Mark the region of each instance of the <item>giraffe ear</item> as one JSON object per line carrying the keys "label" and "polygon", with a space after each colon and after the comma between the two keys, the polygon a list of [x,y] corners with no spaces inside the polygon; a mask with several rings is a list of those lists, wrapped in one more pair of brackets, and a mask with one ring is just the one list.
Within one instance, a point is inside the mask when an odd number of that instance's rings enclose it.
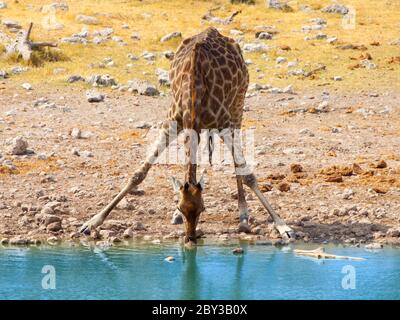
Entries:
{"label": "giraffe ear", "polygon": [[182,186],[182,183],[175,178],[176,177],[171,177],[171,181],[173,186],[173,188],[176,193],[179,193]]}

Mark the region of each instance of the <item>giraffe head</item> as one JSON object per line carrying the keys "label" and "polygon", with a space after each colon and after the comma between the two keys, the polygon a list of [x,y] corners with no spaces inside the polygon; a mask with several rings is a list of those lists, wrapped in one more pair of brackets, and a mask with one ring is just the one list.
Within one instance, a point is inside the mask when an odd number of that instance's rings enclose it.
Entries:
{"label": "giraffe head", "polygon": [[201,213],[205,210],[202,196],[202,192],[204,188],[204,179],[202,176],[198,183],[193,184],[189,182],[181,183],[177,179],[173,177],[172,180],[174,190],[179,194],[178,209],[184,217],[186,230],[185,243],[196,243],[196,229],[199,219]]}

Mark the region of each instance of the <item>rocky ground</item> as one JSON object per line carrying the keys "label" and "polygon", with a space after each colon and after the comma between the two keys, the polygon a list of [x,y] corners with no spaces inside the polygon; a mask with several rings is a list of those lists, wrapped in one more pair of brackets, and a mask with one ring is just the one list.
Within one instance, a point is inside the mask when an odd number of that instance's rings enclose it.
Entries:
{"label": "rocky ground", "polygon": [[[255,129],[255,171],[262,189],[276,210],[296,232],[296,239],[306,241],[352,243],[400,243],[400,115],[400,90],[390,90],[345,92],[321,88],[313,91],[274,93],[257,90],[250,93],[245,106],[243,129]],[[37,86],[23,88],[5,80],[0,86],[0,238],[3,244],[10,243],[18,244],[71,239],[77,241],[88,238],[76,232],[83,223],[102,208],[119,190],[144,158],[149,144],[153,141],[155,129],[166,113],[170,100],[170,96],[152,97],[113,90],[104,90],[102,102],[89,102],[84,89],[75,87]],[[156,242],[183,236],[183,226],[169,223],[177,204],[169,179],[171,175],[183,178],[182,167],[176,164],[154,166],[146,179],[89,239],[114,242],[125,238],[142,238]],[[238,216],[236,193],[236,183],[231,165],[206,166],[205,210],[198,225],[203,237],[223,240],[241,238],[253,241],[279,239],[279,235],[258,200],[248,191],[247,196],[251,217],[251,234],[237,234]]]}

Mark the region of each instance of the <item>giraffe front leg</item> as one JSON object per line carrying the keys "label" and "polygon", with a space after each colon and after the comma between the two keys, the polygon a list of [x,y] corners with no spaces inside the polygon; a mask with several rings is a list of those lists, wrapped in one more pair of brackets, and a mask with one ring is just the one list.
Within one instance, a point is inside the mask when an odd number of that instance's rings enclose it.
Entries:
{"label": "giraffe front leg", "polygon": [[240,232],[250,233],[250,228],[248,222],[249,217],[248,214],[248,209],[245,197],[245,194],[242,181],[240,177],[238,175],[237,177],[238,197],[239,216],[240,220],[238,230]]}
{"label": "giraffe front leg", "polygon": [[275,211],[269,203],[263,193],[259,190],[256,178],[254,174],[250,173],[242,176],[243,181],[246,185],[252,189],[259,199],[264,207],[274,220],[275,227],[283,238],[295,238],[295,233]]}
{"label": "giraffe front leg", "polygon": [[177,134],[170,134],[171,123],[164,123],[163,127],[160,131],[159,139],[155,143],[152,152],[141,167],[133,175],[123,189],[119,192],[117,196],[113,198],[111,202],[99,213],[94,216],[82,225],[79,232],[86,234],[90,234],[90,231],[100,226],[119,202],[136,186],[140,184],[146,177],[148,172],[158,157],[164,150],[172,140],[176,138]]}

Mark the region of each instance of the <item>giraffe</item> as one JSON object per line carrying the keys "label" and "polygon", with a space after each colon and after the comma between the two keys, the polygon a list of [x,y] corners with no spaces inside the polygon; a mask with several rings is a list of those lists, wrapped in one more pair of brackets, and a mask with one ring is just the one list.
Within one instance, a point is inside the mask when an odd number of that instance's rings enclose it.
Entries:
{"label": "giraffe", "polygon": [[241,127],[245,95],[249,84],[249,74],[239,45],[233,39],[223,36],[216,28],[210,27],[200,33],[185,39],[180,45],[172,62],[169,74],[171,84],[172,100],[167,119],[162,123],[158,139],[153,146],[152,151],[141,166],[131,177],[126,185],[114,199],[99,213],[83,224],[80,231],[87,234],[95,228],[101,225],[113,209],[132,189],[143,181],[157,158],[172,141],[174,137],[170,134],[172,126],[175,125],[177,133],[183,132],[185,136],[185,177],[184,184],[172,177],[174,190],[180,195],[177,210],[181,212],[184,217],[186,233],[185,242],[196,243],[196,228],[201,212],[205,210],[202,194],[204,187],[204,178],[197,180],[196,176],[197,166],[196,161],[197,145],[195,141],[199,139],[199,132],[203,129],[215,129],[226,132],[220,137],[232,153],[234,162],[238,194],[238,204],[240,221],[239,226],[239,232],[250,232],[248,221],[248,209],[245,197],[244,185],[248,186],[256,195],[266,210],[271,216],[277,229],[282,237],[293,238],[294,232],[274,210],[258,187],[256,178],[246,163],[240,143],[233,133]]}

